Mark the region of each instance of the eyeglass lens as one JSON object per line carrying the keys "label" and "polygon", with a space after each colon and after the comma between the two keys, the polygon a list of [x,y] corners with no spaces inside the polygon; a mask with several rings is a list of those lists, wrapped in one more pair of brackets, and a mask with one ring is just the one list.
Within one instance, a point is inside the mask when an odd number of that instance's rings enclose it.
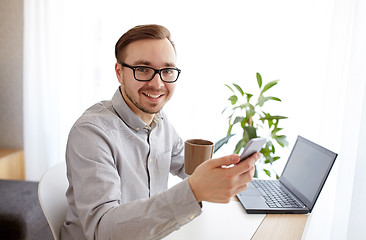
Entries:
{"label": "eyeglass lens", "polygon": [[[151,68],[145,67],[136,67],[135,70],[135,78],[138,80],[151,80],[153,77],[155,73],[155,70]],[[163,80],[169,82],[173,82],[177,80],[178,74],[179,73],[177,69],[169,68],[165,68],[160,71],[160,76],[162,79]]]}

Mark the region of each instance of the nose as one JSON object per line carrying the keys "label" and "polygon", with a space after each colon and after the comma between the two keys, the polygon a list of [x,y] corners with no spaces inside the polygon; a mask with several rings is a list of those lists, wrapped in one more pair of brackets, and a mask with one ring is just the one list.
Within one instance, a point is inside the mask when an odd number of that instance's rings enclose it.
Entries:
{"label": "nose", "polygon": [[151,79],[148,83],[149,85],[154,87],[156,88],[160,88],[164,86],[164,83],[161,78],[159,73],[156,73],[152,80]]}

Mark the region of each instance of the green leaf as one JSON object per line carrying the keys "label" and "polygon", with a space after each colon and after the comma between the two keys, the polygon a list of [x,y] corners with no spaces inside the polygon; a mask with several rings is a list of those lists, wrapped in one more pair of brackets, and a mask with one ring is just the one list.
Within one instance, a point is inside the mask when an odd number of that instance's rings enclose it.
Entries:
{"label": "green leaf", "polygon": [[271,156],[267,156],[265,161],[263,162],[266,164],[272,164],[273,160]]}
{"label": "green leaf", "polygon": [[265,98],[265,96],[264,98],[261,94],[258,99],[257,105],[261,107],[262,107],[265,101],[266,101]]}
{"label": "green leaf", "polygon": [[241,94],[243,97],[244,93],[244,92],[240,86],[236,84],[233,84],[236,88]]}
{"label": "green leaf", "polygon": [[234,91],[229,85],[225,84],[226,87],[230,89],[234,94],[235,92]]}
{"label": "green leaf", "polygon": [[281,103],[281,99],[280,99],[276,97],[271,96],[269,97],[265,97],[269,100],[280,101]]}
{"label": "green leaf", "polygon": [[277,135],[275,139],[279,145],[283,147],[288,145],[288,142],[285,135],[279,135],[278,137]]}
{"label": "green leaf", "polygon": [[271,177],[271,172],[269,170],[265,169],[262,170],[265,172],[267,176]]}
{"label": "green leaf", "polygon": [[287,119],[288,117],[276,115],[274,116],[269,115],[271,114],[265,114],[265,116],[260,118],[260,120],[274,120]]}
{"label": "green leaf", "polygon": [[267,146],[265,146],[260,150],[260,154],[261,152],[265,158],[266,157],[270,155],[270,152]]}
{"label": "green leaf", "polygon": [[255,138],[257,137],[256,128],[252,126],[245,126],[243,127],[244,131],[244,135],[245,135],[247,140],[249,141],[250,139]]}
{"label": "green leaf", "polygon": [[282,128],[274,128],[271,133],[271,136],[276,136],[276,134],[280,131],[284,129]]}
{"label": "green leaf", "polygon": [[214,148],[214,153],[220,149],[224,144],[228,144],[227,143],[231,137],[235,135],[236,134],[231,134],[229,135],[228,135],[225,137],[221,139],[217,142],[215,143]]}
{"label": "green leaf", "polygon": [[242,117],[236,117],[232,125],[233,125],[239,122],[243,121],[244,118]]}
{"label": "green leaf", "polygon": [[245,140],[244,138],[240,140],[239,140],[235,147],[234,153],[239,154],[240,150],[245,146]]}
{"label": "green leaf", "polygon": [[277,156],[275,157],[268,156],[266,159],[265,163],[267,164],[271,164],[272,166],[273,162],[274,162],[280,159],[281,158]]}
{"label": "green leaf", "polygon": [[271,153],[273,154],[275,151],[275,149],[272,142],[270,140],[268,141],[267,141],[266,145],[262,148],[260,152],[266,157],[267,160],[269,156],[270,157]]}
{"label": "green leaf", "polygon": [[262,84],[262,78],[260,74],[258,73],[256,73],[256,76],[259,88],[261,88]]}
{"label": "green leaf", "polygon": [[271,97],[263,97],[261,94],[258,100],[258,103],[257,104],[262,107],[265,102],[269,100],[280,101],[282,100],[280,99],[279,98],[270,96]]}
{"label": "green leaf", "polygon": [[235,95],[233,95],[227,100],[230,100],[232,105],[235,105],[238,99],[239,98]]}
{"label": "green leaf", "polygon": [[264,87],[261,93],[262,94],[277,84],[279,80],[274,80],[272,81],[267,83]]}
{"label": "green leaf", "polygon": [[275,147],[271,141],[270,143],[270,147],[269,148],[271,153],[274,154],[275,152]]}
{"label": "green leaf", "polygon": [[253,95],[253,94],[246,93],[247,97],[247,101],[249,104],[250,99]]}
{"label": "green leaf", "polygon": [[273,120],[271,119],[267,119],[268,123],[268,126],[270,129],[273,125]]}

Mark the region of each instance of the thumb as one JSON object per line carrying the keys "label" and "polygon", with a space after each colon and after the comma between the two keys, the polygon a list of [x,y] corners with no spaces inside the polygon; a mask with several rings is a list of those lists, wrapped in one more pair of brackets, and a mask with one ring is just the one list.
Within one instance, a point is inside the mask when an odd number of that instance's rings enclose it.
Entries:
{"label": "thumb", "polygon": [[237,154],[231,154],[233,155],[229,155],[219,158],[215,159],[211,159],[210,163],[213,168],[217,168],[223,166],[229,166],[229,165],[238,163],[240,158]]}

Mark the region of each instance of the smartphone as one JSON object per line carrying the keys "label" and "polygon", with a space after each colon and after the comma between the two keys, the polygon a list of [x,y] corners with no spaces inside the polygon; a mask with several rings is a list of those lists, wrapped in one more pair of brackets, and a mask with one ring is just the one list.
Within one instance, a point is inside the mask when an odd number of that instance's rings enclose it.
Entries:
{"label": "smartphone", "polygon": [[242,161],[253,154],[260,151],[261,149],[267,141],[265,138],[259,137],[261,138],[254,138],[249,141],[243,151],[240,157],[240,161]]}

